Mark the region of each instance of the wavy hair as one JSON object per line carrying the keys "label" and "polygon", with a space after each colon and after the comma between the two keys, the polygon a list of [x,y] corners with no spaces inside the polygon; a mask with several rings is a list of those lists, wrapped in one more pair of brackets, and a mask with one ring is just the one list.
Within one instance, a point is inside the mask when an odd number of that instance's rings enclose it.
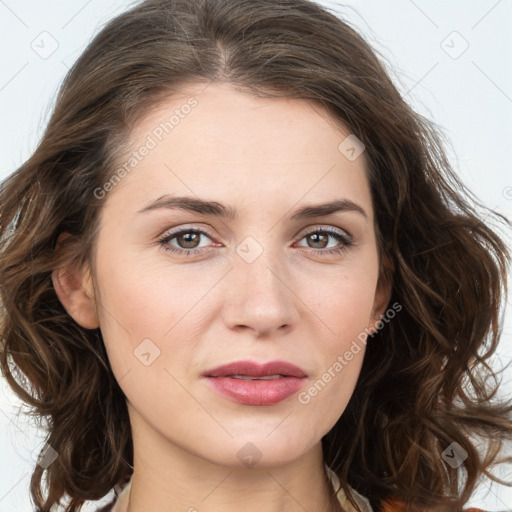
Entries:
{"label": "wavy hair", "polygon": [[[97,34],[67,74],[41,140],[30,158],[3,181],[0,196],[0,368],[8,383],[45,430],[47,442],[59,455],[50,465],[36,464],[31,478],[30,493],[38,512],[49,512],[53,504],[68,496],[67,512],[79,511],[85,501],[99,499],[128,482],[133,470],[133,449],[130,424],[124,395],[110,368],[100,329],[84,329],[70,317],[58,299],[51,280],[52,270],[66,264],[92,264],[102,200],[92,193],[114,173],[138,119],[165,99],[195,83],[228,82],[239,90],[263,98],[301,98],[324,109],[363,143],[376,221],[381,269],[393,280],[391,302],[402,305],[400,312],[367,340],[367,348],[359,379],[348,406],[330,432],[322,440],[325,462],[335,472],[354,507],[350,486],[369,498],[376,511],[389,499],[401,499],[409,510],[458,510],[467,502],[482,474],[502,483],[490,470],[499,463],[504,443],[512,439],[512,404],[498,396],[498,374],[488,363],[500,340],[510,254],[497,225],[511,226],[509,220],[481,205],[455,174],[446,156],[444,135],[433,123],[412,110],[398,92],[377,52],[348,24],[329,10],[307,0],[146,0],[113,19]],[[457,468],[447,464],[446,449],[468,454]],[[58,235],[69,233],[57,258],[55,251]]]}

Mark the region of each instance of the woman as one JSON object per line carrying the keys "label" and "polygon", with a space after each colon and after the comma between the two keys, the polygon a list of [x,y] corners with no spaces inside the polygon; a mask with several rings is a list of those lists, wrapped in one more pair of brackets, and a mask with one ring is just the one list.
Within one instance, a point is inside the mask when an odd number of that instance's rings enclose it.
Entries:
{"label": "woman", "polygon": [[466,190],[449,167],[436,130],[404,102],[367,43],[338,18],[307,0],[148,0],[111,21],[90,44],[66,77],[45,133],[33,156],[3,183],[0,205],[2,328],[2,370],[10,385],[41,417],[49,418],[48,445],[32,475],[31,495],[38,511],[46,512],[68,496],[67,512],[114,489],[120,496],[104,509],[117,512],[196,511],[459,511],[468,502],[479,477],[499,462],[501,444],[512,437],[512,405],[495,401],[486,378],[495,375],[486,362],[499,342],[499,317],[510,254],[496,231],[487,226],[494,212],[483,222],[465,195]]}

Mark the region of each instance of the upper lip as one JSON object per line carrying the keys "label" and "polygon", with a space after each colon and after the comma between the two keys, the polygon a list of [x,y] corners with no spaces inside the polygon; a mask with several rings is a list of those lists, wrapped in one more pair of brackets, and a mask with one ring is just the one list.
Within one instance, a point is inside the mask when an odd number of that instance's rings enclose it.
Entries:
{"label": "upper lip", "polygon": [[288,362],[279,360],[267,362],[262,364],[247,360],[241,360],[228,363],[207,371],[201,375],[208,377],[222,377],[236,375],[242,375],[252,377],[258,377],[275,375],[279,375],[295,377],[307,377],[306,373],[299,367]]}

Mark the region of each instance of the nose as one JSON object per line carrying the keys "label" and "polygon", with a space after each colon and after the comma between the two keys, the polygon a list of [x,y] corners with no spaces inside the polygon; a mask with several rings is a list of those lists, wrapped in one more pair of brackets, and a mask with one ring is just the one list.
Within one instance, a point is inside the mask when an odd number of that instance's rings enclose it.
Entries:
{"label": "nose", "polygon": [[284,264],[278,262],[276,258],[264,250],[254,261],[248,262],[237,256],[232,269],[227,276],[224,284],[227,298],[224,302],[223,314],[224,322],[230,329],[239,331],[250,330],[258,338],[271,337],[281,331],[286,332],[293,328],[297,323],[300,316],[298,309],[298,298],[293,291],[293,282]]}

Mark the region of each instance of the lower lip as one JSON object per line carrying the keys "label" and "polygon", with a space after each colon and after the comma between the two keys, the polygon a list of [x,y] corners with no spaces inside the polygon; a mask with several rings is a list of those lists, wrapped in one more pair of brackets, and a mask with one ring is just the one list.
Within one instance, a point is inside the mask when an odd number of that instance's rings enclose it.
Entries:
{"label": "lower lip", "polygon": [[305,378],[291,377],[284,377],[275,379],[257,380],[247,380],[228,377],[206,377],[207,381],[212,388],[220,394],[227,398],[239,403],[247,405],[272,405],[278,403],[296,393],[300,388],[305,380]]}

